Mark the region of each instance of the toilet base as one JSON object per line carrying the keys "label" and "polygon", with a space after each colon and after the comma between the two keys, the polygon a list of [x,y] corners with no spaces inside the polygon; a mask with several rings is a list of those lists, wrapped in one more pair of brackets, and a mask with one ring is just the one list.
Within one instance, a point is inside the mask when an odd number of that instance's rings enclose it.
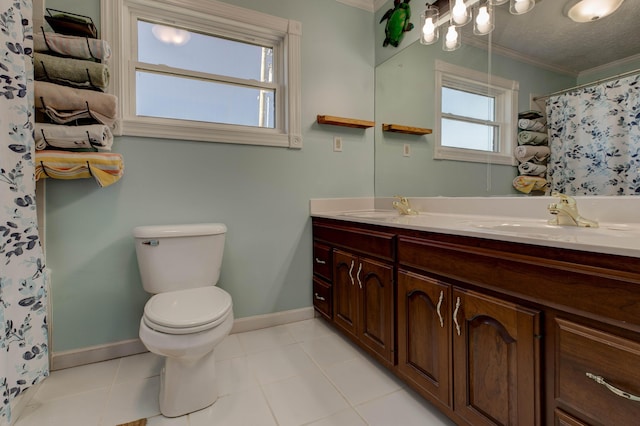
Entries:
{"label": "toilet base", "polygon": [[181,359],[166,357],[160,376],[161,385],[159,398],[160,412],[166,417],[176,417],[185,415],[189,413],[203,409],[213,404],[218,399],[218,392],[215,368],[215,361],[214,350],[208,354],[198,359]]}

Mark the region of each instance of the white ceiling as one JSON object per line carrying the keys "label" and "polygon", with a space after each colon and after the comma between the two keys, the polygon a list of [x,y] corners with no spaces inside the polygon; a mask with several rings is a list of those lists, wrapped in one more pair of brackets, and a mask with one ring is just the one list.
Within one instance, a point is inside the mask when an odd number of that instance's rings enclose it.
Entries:
{"label": "white ceiling", "polygon": [[[523,15],[515,16],[508,12],[508,3],[496,7],[496,28],[490,36],[492,45],[513,51],[540,64],[575,75],[618,61],[640,59],[640,0],[626,0],[614,14],[594,22],[576,23],[569,19],[566,12],[567,6],[577,0],[536,0],[536,5],[533,10]],[[369,10],[376,10],[385,5],[386,0],[337,0],[343,3]],[[413,0],[411,4],[413,14],[418,15],[423,11],[426,2],[431,0]],[[478,41],[484,41],[488,37],[478,37],[471,34],[471,23],[464,28],[463,39],[473,37]]]}

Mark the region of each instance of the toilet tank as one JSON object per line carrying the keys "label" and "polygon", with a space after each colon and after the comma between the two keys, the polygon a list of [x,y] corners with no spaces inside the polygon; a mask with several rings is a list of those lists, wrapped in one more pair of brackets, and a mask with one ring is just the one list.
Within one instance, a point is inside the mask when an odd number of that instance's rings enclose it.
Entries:
{"label": "toilet tank", "polygon": [[143,286],[148,293],[154,294],[185,289],[203,287],[217,284],[219,277],[227,228],[224,224],[216,223],[202,224],[145,226],[140,226],[133,229],[137,259]]}

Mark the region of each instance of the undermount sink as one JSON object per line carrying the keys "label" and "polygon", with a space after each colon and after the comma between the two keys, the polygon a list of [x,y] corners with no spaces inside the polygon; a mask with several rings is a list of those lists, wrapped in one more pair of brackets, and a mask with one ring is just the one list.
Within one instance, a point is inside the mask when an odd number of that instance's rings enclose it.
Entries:
{"label": "undermount sink", "polygon": [[475,223],[473,221],[467,224],[472,227],[483,231],[526,236],[536,236],[551,239],[563,240],[563,239],[579,237],[616,238],[636,238],[640,237],[640,229],[624,224],[603,224],[598,228],[557,225],[553,225],[549,224],[545,221],[522,221],[524,222],[510,221],[497,222],[495,221],[479,222]]}

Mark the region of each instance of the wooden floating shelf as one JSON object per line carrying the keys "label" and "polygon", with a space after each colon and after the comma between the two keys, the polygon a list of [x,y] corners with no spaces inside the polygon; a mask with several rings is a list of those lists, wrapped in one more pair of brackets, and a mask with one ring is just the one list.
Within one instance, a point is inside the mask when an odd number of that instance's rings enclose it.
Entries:
{"label": "wooden floating shelf", "polygon": [[371,121],[338,117],[334,116],[324,115],[317,115],[317,124],[327,124],[346,127],[357,128],[369,128],[375,126],[375,122]]}
{"label": "wooden floating shelf", "polygon": [[419,135],[432,134],[432,129],[423,128],[407,126],[392,124],[383,124],[382,127],[383,131],[408,134]]}

